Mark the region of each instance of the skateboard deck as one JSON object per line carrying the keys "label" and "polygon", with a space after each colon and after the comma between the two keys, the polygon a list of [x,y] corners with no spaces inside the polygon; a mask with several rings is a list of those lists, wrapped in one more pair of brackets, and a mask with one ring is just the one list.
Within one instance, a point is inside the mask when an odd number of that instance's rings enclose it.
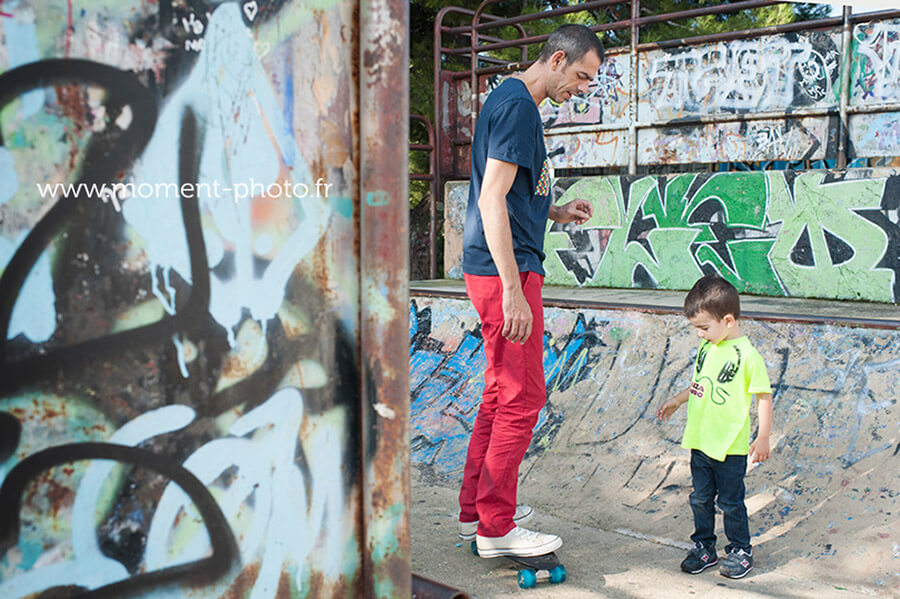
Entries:
{"label": "skateboard deck", "polygon": [[[552,584],[558,584],[564,582],[567,576],[565,566],[561,564],[558,557],[553,551],[545,555],[524,557],[505,555],[496,557],[502,557],[516,564],[518,570],[517,579],[519,586],[524,589],[533,588],[540,581],[546,581]],[[472,540],[471,547],[473,554],[478,555],[476,542]]]}

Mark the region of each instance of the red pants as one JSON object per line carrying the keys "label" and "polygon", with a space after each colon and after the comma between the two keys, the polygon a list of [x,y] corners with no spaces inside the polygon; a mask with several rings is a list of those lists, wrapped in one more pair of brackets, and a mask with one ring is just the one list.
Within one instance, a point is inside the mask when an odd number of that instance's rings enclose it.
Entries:
{"label": "red pants", "polygon": [[504,320],[502,308],[502,286],[499,276],[464,275],[467,293],[480,317],[487,364],[482,401],[470,440],[459,499],[461,522],[479,521],[478,534],[489,537],[503,536],[514,528],[513,518],[516,507],[518,469],[532,438],[532,430],[546,401],[546,388],[543,369],[543,337],[544,327],[541,291],[544,277],[534,272],[521,272],[520,276],[525,297],[532,311],[533,331],[524,344],[511,343],[501,336]]}

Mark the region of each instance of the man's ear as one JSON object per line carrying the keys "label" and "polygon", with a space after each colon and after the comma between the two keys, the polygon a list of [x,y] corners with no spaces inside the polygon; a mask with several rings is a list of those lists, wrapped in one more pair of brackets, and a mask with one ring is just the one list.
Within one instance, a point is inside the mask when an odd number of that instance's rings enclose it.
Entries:
{"label": "man's ear", "polygon": [[562,50],[558,50],[551,55],[550,60],[551,68],[555,69],[559,67],[564,65],[566,60],[566,53]]}

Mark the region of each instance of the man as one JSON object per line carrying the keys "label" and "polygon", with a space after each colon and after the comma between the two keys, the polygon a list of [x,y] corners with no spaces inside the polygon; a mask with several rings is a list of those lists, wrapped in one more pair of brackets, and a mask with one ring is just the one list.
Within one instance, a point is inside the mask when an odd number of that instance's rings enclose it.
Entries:
{"label": "man", "polygon": [[534,65],[502,82],[487,98],[478,119],[472,145],[471,177],[464,235],[463,269],[467,292],[480,316],[486,356],[485,389],[469,445],[460,497],[459,536],[465,540],[475,539],[481,557],[542,555],[555,550],[563,544],[559,536],[531,531],[520,526],[533,512],[527,505],[516,508],[518,469],[532,437],[532,430],[547,399],[543,367],[543,312],[541,294],[543,279],[543,241],[548,217],[558,223],[585,223],[592,215],[591,203],[576,199],[562,206],[550,206],[550,164],[546,154],[538,105],[548,97],[559,104],[577,94],[585,94],[602,62],[603,48],[596,35],[583,25],[565,25],[553,31]]}

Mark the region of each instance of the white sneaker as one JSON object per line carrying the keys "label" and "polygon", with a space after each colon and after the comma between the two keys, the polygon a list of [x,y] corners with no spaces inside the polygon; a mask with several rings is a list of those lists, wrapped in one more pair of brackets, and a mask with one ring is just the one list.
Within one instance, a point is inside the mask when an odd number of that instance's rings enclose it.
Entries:
{"label": "white sneaker", "polygon": [[476,543],[479,556],[485,558],[504,556],[528,557],[544,555],[556,550],[562,545],[562,540],[556,535],[541,533],[517,526],[503,537],[486,537],[476,534]]}
{"label": "white sneaker", "polygon": [[[470,541],[475,539],[479,521],[471,522],[458,522],[458,535],[461,540],[466,541]],[[532,518],[534,511],[532,507],[527,505],[517,505],[515,513],[513,517],[513,521],[516,526],[526,523]]]}

